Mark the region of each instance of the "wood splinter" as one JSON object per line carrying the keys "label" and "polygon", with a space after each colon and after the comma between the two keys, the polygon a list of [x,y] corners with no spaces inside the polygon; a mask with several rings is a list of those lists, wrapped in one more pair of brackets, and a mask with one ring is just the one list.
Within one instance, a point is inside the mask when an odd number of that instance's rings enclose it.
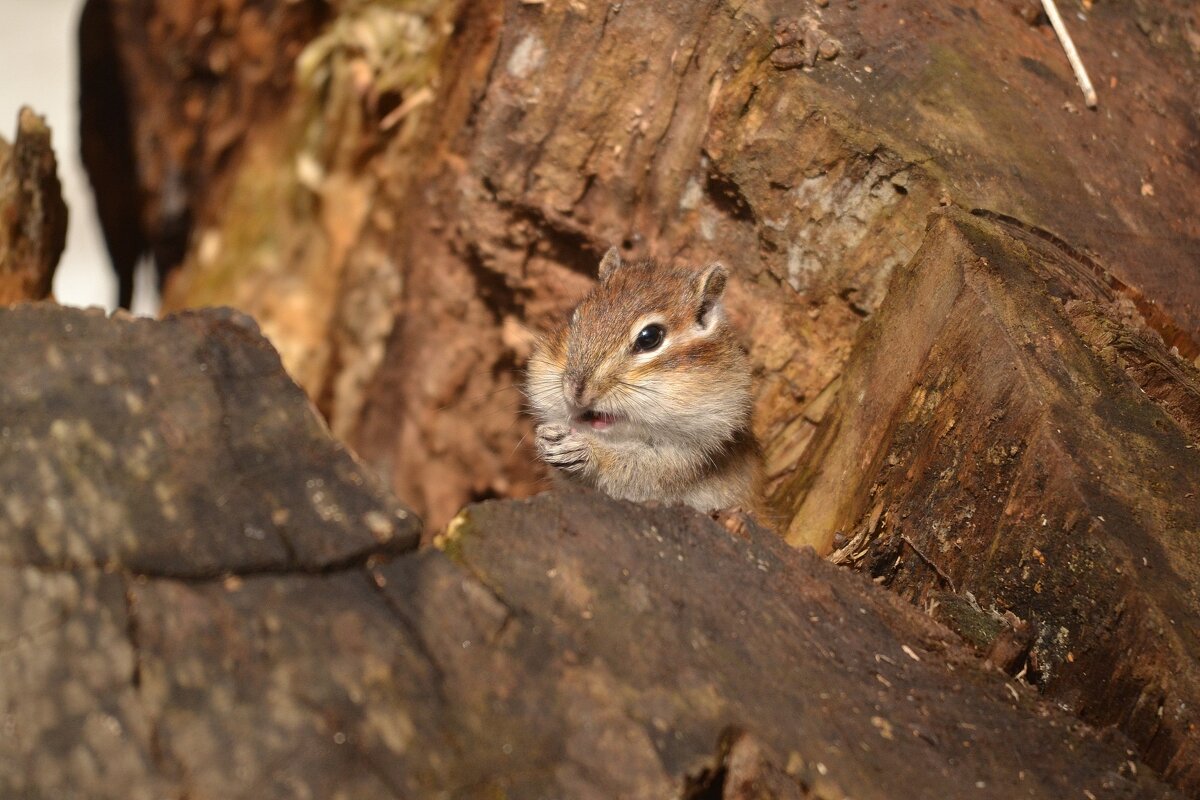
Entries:
{"label": "wood splinter", "polygon": [[1098,104],[1097,95],[1085,68],[1056,5],[1054,0],[1042,0],[1043,7],[1062,45],[1085,99],[1085,103],[1088,108],[1095,109]]}

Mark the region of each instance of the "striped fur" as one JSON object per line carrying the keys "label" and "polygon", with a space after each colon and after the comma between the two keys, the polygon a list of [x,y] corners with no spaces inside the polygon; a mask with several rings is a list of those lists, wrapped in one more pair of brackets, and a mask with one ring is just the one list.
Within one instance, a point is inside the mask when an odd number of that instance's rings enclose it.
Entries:
{"label": "striped fur", "polygon": [[[528,366],[527,392],[538,420],[537,445],[541,458],[571,479],[625,499],[682,503],[707,511],[736,507],[758,510],[760,455],[750,429],[751,379],[748,360],[725,316],[721,302],[726,279],[725,269],[716,263],[702,269],[665,268],[649,261],[623,264],[613,250],[600,268],[603,279],[581,302],[567,323],[542,338]],[[638,332],[652,322],[667,329],[663,345],[653,352],[635,353],[633,346]],[[619,419],[607,429],[597,430],[582,415],[587,412],[615,415]]]}

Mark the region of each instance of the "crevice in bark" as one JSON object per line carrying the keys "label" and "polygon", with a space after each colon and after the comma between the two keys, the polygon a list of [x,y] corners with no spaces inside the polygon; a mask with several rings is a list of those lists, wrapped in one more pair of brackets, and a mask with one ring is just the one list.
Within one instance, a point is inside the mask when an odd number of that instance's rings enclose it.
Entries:
{"label": "crevice in bark", "polygon": [[[246,579],[295,576],[328,576],[365,569],[375,564],[409,556],[412,550],[401,550],[389,545],[372,547],[323,564],[309,565],[296,563],[254,565],[236,569],[199,569],[195,571],[133,568],[125,565],[114,567],[127,578],[174,581],[190,585],[201,585],[221,582],[231,579]],[[12,561],[0,563],[0,568],[35,570],[48,575],[74,575],[89,571],[103,572],[113,570],[114,566],[111,560],[100,562],[69,561],[49,563],[33,561],[24,563]]]}

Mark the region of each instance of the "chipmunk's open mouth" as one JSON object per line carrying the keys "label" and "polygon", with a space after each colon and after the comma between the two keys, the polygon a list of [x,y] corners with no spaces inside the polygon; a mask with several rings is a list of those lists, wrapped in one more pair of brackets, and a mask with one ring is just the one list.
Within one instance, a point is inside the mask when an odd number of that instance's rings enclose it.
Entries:
{"label": "chipmunk's open mouth", "polygon": [[579,424],[590,427],[595,430],[604,430],[612,426],[621,419],[618,415],[605,412],[591,410],[587,410],[576,415],[575,419]]}

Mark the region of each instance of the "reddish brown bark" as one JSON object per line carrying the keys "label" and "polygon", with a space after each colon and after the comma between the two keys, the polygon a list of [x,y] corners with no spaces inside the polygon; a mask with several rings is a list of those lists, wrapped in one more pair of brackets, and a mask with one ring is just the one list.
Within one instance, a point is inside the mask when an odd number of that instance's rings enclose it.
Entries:
{"label": "reddish brown bark", "polygon": [[320,0],[263,3],[250,0],[182,0],[164,3],[151,0],[89,0],[84,7],[79,30],[81,135],[82,156],[98,198],[97,206],[111,257],[119,276],[121,305],[129,306],[135,265],[142,253],[152,254],[161,275],[175,269],[194,245],[195,226],[224,202],[247,141],[260,136],[289,99],[295,58],[328,17],[328,6]]}
{"label": "reddish brown bark", "polygon": [[[735,273],[731,302],[758,374],[756,428],[766,450],[777,524],[794,541],[836,546],[916,601],[933,603],[998,664],[1020,670],[1090,720],[1120,723],[1154,765],[1194,794],[1196,675],[1194,568],[1197,402],[1200,308],[1196,94],[1199,12],[1187,2],[1100,4],[1068,22],[1101,94],[1100,111],[1087,113],[1054,34],[996,2],[795,5],[776,0],[632,3],[331,3],[327,25],[305,4],[267,3],[247,19],[288,19],[261,55],[266,73],[241,68],[241,23],[203,4],[166,10],[110,0],[116,34],[112,58],[130,95],[135,162],[148,164],[137,228],[147,241],[172,241],[169,219],[156,209],[181,185],[187,211],[180,269],[166,291],[170,308],[225,301],[252,312],[331,423],[438,530],[467,499],[532,493],[545,479],[527,444],[517,385],[533,329],[563,312],[588,288],[603,249],[695,262],[720,259]],[[220,44],[233,59],[228,70],[163,88],[154,66],[185,41],[199,64]],[[182,34],[213,15],[223,20],[217,41]],[[166,164],[179,162],[195,177],[173,185]],[[227,99],[188,117],[193,96]],[[927,230],[928,212],[951,209]]]}
{"label": "reddish brown bark", "polygon": [[[1193,795],[1200,790],[1200,527],[1199,372],[1167,351],[1161,336],[1136,310],[1138,297],[1087,260],[1022,227],[951,213],[935,218],[920,252],[897,276],[879,314],[867,324],[848,363],[839,393],[791,491],[802,499],[788,536],[793,543],[810,543],[863,570],[925,608],[942,610],[978,646],[1096,724],[1117,724],[1137,742],[1145,759]],[[969,598],[974,614],[955,598]]]}
{"label": "reddish brown bark", "polygon": [[[741,277],[737,304],[761,379],[758,425],[776,478],[785,478],[803,452],[861,318],[876,309],[891,270],[918,248],[925,214],[941,200],[1013,214],[1099,254],[1120,279],[1140,289],[1181,332],[1170,342],[1191,360],[1199,320],[1194,276],[1196,169],[1192,148],[1195,44],[1183,35],[1196,11],[1173,4],[1143,11],[1099,5],[1076,37],[1102,89],[1101,112],[1082,115],[1069,69],[1051,33],[992,3],[943,7],[905,2],[869,12],[843,4],[798,11],[789,4],[662,3],[613,7],[548,3],[340,5],[291,83],[290,61],[323,18],[305,4],[267,5],[247,16],[190,5],[173,13],[109,0],[123,85],[128,86],[148,210],[177,194],[187,207],[185,267],[168,292],[170,305],[230,301],[257,314],[297,376],[334,422],[431,519],[444,521],[467,497],[530,492],[537,484],[514,385],[532,326],[567,307],[587,287],[597,255],[614,242],[633,253],[685,260],[724,259]],[[173,224],[151,209],[140,215],[149,240],[166,242]],[[186,54],[182,83],[157,63],[167,52]]]}

